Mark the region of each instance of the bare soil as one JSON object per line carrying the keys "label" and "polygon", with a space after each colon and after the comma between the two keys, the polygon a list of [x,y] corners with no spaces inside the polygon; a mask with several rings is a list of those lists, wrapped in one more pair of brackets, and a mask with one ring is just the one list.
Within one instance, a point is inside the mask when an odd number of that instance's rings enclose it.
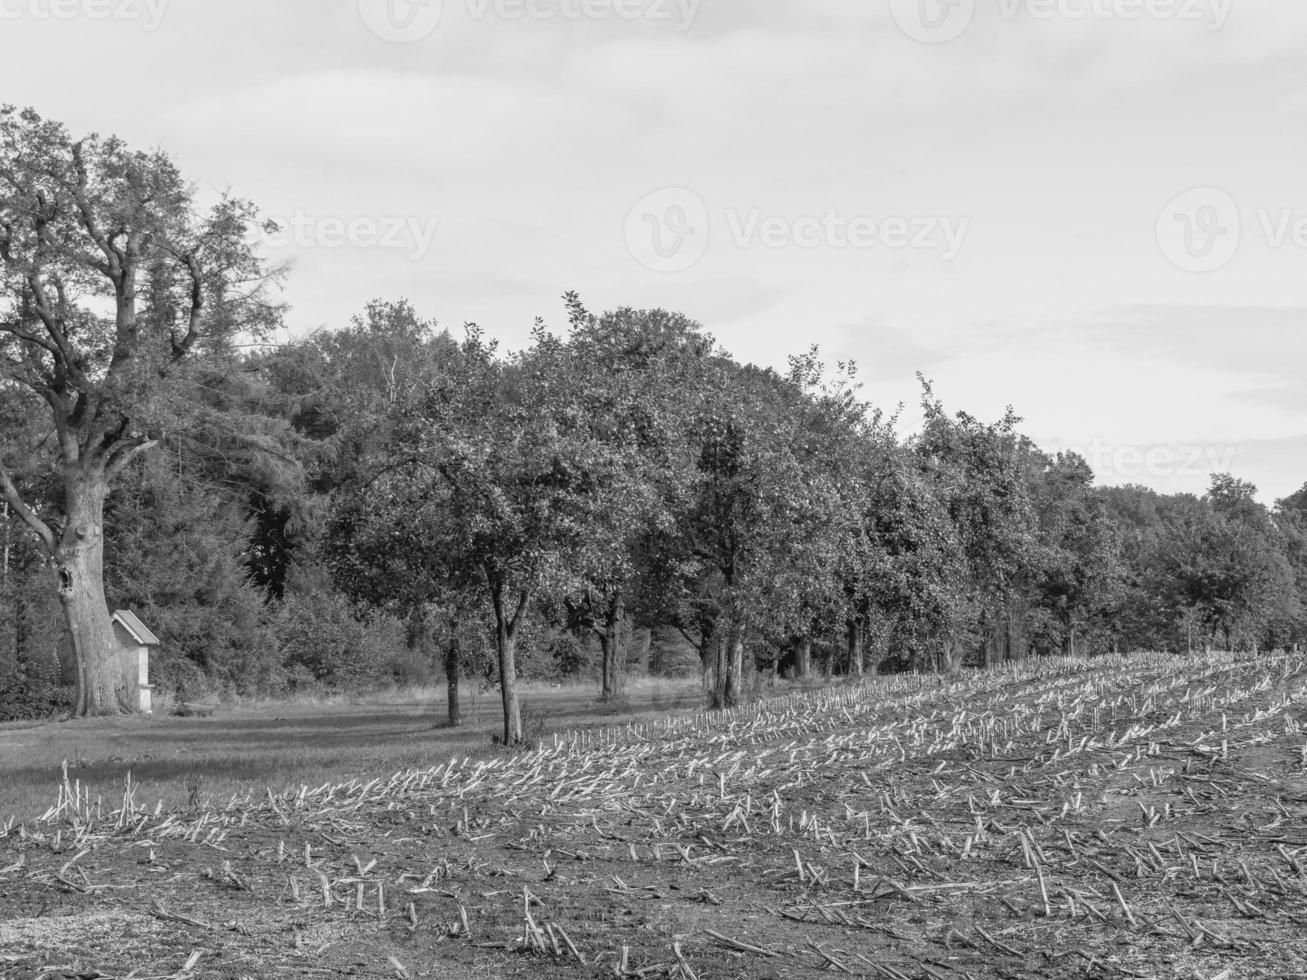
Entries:
{"label": "bare soil", "polygon": [[560,736],[539,750],[277,793],[249,793],[215,805],[146,808],[129,786],[114,804],[96,806],[71,778],[44,819],[10,827],[0,841],[0,971],[19,980],[59,977],[570,977],[671,978],[863,976],[897,978],[1307,978],[1307,738],[1302,731],[1307,662],[1302,656],[1215,656],[1042,662],[951,678],[905,677],[770,701],[734,712]]}

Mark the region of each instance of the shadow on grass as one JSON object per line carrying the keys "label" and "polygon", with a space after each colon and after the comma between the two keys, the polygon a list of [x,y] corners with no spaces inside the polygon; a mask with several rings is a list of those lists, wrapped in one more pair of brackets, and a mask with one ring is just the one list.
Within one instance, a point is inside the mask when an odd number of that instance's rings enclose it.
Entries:
{"label": "shadow on grass", "polygon": [[[497,752],[491,741],[502,725],[498,692],[470,692],[464,699],[464,725],[454,729],[444,723],[444,699],[375,704],[276,704],[238,707],[207,718],[122,718],[0,727],[0,820],[12,815],[21,821],[40,815],[56,800],[63,759],[69,761],[69,776],[108,801],[120,796],[128,772],[139,786],[138,801],[151,804],[158,798],[168,806],[185,804],[198,783],[201,795],[218,801],[233,794],[275,792],[360,778],[387,777],[402,769],[431,767],[459,756],[483,757]],[[544,718],[542,737],[566,730],[650,722],[705,706],[697,683],[689,681],[640,687],[618,702],[600,702],[591,689],[533,690],[523,692],[523,708]]]}

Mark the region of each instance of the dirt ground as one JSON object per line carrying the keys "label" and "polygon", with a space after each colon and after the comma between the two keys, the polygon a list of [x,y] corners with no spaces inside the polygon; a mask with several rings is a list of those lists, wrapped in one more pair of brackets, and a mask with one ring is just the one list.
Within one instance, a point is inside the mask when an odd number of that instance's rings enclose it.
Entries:
{"label": "dirt ground", "polygon": [[373,779],[243,795],[215,805],[144,807],[129,788],[97,807],[71,777],[46,819],[10,826],[0,841],[0,971],[19,980],[59,977],[569,977],[670,978],[866,976],[896,978],[1307,978],[1307,737],[1303,733],[1307,662],[1301,656],[1213,657],[1046,662],[954,678],[906,677],[774,700],[737,711],[550,738],[538,752],[448,763]]}

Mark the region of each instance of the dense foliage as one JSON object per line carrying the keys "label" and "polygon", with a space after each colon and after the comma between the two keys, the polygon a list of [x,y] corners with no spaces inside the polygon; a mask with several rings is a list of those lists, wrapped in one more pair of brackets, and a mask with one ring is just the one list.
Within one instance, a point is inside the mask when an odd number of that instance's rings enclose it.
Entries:
{"label": "dense foliage", "polygon": [[[60,464],[40,457],[78,419],[77,398],[106,405],[85,439],[105,442],[115,480],[103,512],[107,604],[135,609],[165,641],[155,666],[160,684],[184,697],[479,676],[497,679],[509,695],[516,678],[593,674],[611,699],[629,669],[682,670],[697,662],[710,696],[723,705],[747,698],[759,675],[952,669],[1057,654],[1299,645],[1307,628],[1307,488],[1268,510],[1247,483],[1219,474],[1204,497],[1095,486],[1091,468],[1075,454],[1048,455],[1021,434],[1015,414],[988,422],[946,408],[923,379],[924,426],[910,436],[864,401],[851,363],[828,375],[816,350],[794,357],[784,374],[736,361],[697,324],[669,311],[624,309],[594,316],[570,293],[560,333],[538,322],[528,348],[506,354],[473,325],[454,337],[402,302],[375,301],[346,327],[279,347],[229,345],[236,329],[255,334],[272,307],[223,312],[223,342],[185,374],[163,372],[166,388],[134,373],[130,393],[86,367],[106,327],[68,328],[92,348],[63,367],[60,353],[20,346],[40,318],[29,273],[45,261],[37,237],[27,266],[11,265],[8,375],[0,375],[0,461],[35,514],[50,515],[46,545],[7,501],[0,512],[0,717],[68,703],[69,657],[58,601]],[[159,290],[178,288],[157,263],[151,301],[119,333],[119,349],[149,325],[167,339],[177,306]],[[258,262],[234,243],[257,222],[252,207],[226,203],[218,213],[228,261],[252,276]],[[111,140],[104,166],[164,175],[181,208],[188,193],[162,161],[136,159]],[[505,739],[518,740],[523,730],[513,697],[505,696]],[[187,397],[183,427],[157,404]],[[41,138],[63,148],[59,130],[45,126]],[[458,723],[457,685],[451,685],[450,720]],[[73,193],[84,148],[70,159]]]}

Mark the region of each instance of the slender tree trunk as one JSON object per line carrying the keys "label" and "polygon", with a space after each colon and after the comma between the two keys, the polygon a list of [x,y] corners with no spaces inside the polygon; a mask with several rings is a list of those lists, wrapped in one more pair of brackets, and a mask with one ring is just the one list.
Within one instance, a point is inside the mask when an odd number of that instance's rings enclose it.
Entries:
{"label": "slender tree trunk", "polygon": [[744,639],[742,630],[734,629],[730,635],[728,652],[729,657],[726,667],[726,676],[724,688],[724,705],[731,708],[744,702]]}
{"label": "slender tree trunk", "polygon": [[620,598],[609,603],[603,628],[599,633],[602,655],[602,683],[601,700],[612,701],[619,697],[621,689],[621,661],[620,628],[621,620],[624,610],[623,604]]}
{"label": "slender tree trunk", "polygon": [[16,573],[11,603],[13,612],[13,651],[15,665],[22,665],[27,656],[30,633],[30,615],[29,604],[22,583]]}
{"label": "slender tree trunk", "polygon": [[446,675],[447,689],[448,722],[450,727],[459,727],[461,722],[460,683],[461,655],[461,644],[458,631],[459,623],[457,616],[452,616],[449,625],[449,637],[444,658],[444,667]]}
{"label": "slender tree trunk", "polygon": [[424,604],[419,603],[414,605],[409,614],[406,625],[406,643],[409,650],[416,653],[424,653],[427,648],[428,634],[428,622],[427,609]]}
{"label": "slender tree trunk", "polygon": [[861,624],[850,618],[847,623],[847,646],[849,670],[851,675],[859,677],[863,676],[865,672],[864,639]]}
{"label": "slender tree trunk", "polygon": [[7,501],[0,500],[0,522],[3,522],[3,555],[0,564],[0,594],[8,594],[10,580],[11,548],[11,529],[9,515],[9,505]]}
{"label": "slender tree trunk", "polygon": [[716,689],[717,667],[717,645],[714,624],[705,622],[701,626],[701,640],[699,650],[701,660],[702,682],[703,689],[705,694],[711,694]]}
{"label": "slender tree trunk", "polygon": [[596,631],[598,636],[601,648],[601,701],[612,701],[614,685],[613,679],[612,648],[611,638],[605,629]]}
{"label": "slender tree trunk", "polygon": [[3,561],[0,565],[0,605],[0,616],[4,617],[0,622],[12,623],[12,635],[7,634],[2,638],[6,641],[1,649],[12,649],[14,662],[16,667],[22,663],[21,652],[23,646],[22,607],[20,603],[22,591],[18,584],[19,575],[16,567],[11,573],[11,527],[9,517],[9,503],[0,499],[0,521],[3,521]]}
{"label": "slender tree trunk", "polygon": [[663,659],[666,647],[663,639],[667,634],[665,630],[661,628],[657,631],[651,629],[647,630],[648,640],[646,647],[646,652],[648,656],[648,668],[651,675],[661,677],[665,669]]}
{"label": "slender tree trunk", "polygon": [[726,656],[727,644],[726,638],[714,634],[714,689],[716,702],[719,707],[725,707],[728,687],[728,668]]}
{"label": "slender tree trunk", "polygon": [[812,639],[804,637],[797,645],[796,654],[796,673],[799,678],[805,680],[810,677],[812,669]]}
{"label": "slender tree trunk", "polygon": [[639,630],[640,639],[638,646],[637,662],[644,667],[649,674],[656,674],[652,660],[653,650],[653,630],[647,627]]}
{"label": "slender tree trunk", "polygon": [[505,604],[504,586],[496,582],[491,587],[496,623],[496,645],[499,663],[504,726],[503,741],[506,746],[516,746],[522,741],[523,733],[520,708],[516,686],[515,643],[519,618],[529,600],[525,594],[520,598],[518,612],[510,613]]}
{"label": "slender tree trunk", "polygon": [[77,668],[77,691],[73,714],[79,717],[121,714],[139,711],[139,701],[134,690],[129,692],[126,677],[117,661],[117,643],[105,596],[103,580],[103,510],[108,484],[103,474],[93,471],[68,477],[65,495],[65,514],[66,524],[53,556],[59,579],[59,593]]}

